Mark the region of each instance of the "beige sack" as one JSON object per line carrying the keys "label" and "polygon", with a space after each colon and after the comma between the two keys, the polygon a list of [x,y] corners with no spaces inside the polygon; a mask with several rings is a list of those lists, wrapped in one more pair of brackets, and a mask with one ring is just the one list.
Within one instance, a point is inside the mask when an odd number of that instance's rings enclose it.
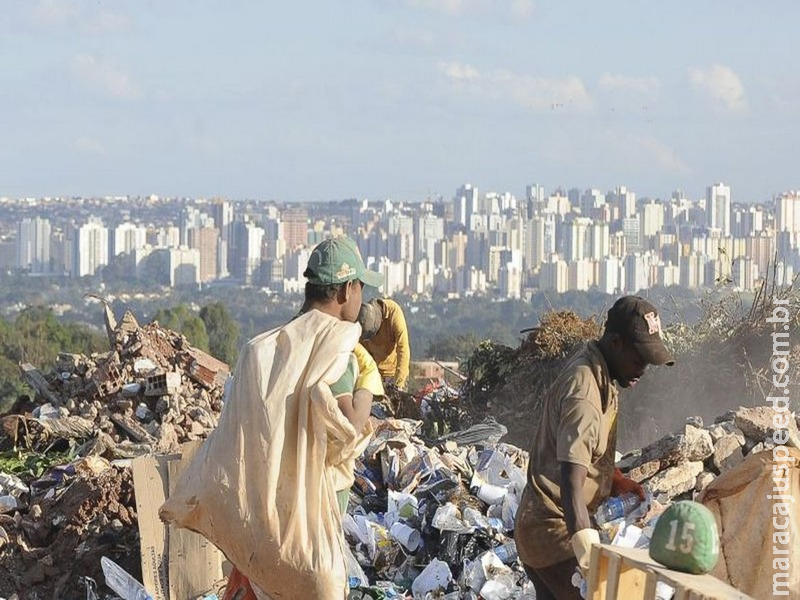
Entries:
{"label": "beige sack", "polygon": [[[800,450],[783,447],[794,461],[773,461],[773,454],[770,450],[751,455],[738,467],[719,476],[696,499],[709,508],[715,516],[720,534],[720,559],[711,574],[755,598],[766,598],[773,596],[773,574],[782,572],[772,566],[775,558],[789,559],[789,580],[779,579],[781,584],[788,583],[791,598],[800,598],[800,467]],[[773,515],[773,508],[778,500],[768,499],[776,494],[791,496],[795,502],[788,501],[790,516]],[[772,535],[777,531],[789,531],[789,545],[776,543]],[[788,490],[774,491],[775,477],[788,478]],[[775,529],[773,522],[774,516],[782,526],[787,520],[788,529]],[[788,549],[788,554],[774,554],[773,545],[780,550]],[[788,472],[779,466],[784,464],[789,467]],[[777,470],[778,476],[773,473],[773,465]],[[782,585],[778,589],[788,589]]]}
{"label": "beige sack", "polygon": [[272,598],[319,598],[344,599],[347,589],[342,528],[330,467],[352,459],[362,441],[349,421],[343,416],[327,385],[339,379],[360,333],[360,327],[312,310],[279,329],[256,336],[246,345],[236,366],[233,384],[218,424],[182,476],[173,494],[160,509],[161,519],[200,533],[220,548],[235,566]]}

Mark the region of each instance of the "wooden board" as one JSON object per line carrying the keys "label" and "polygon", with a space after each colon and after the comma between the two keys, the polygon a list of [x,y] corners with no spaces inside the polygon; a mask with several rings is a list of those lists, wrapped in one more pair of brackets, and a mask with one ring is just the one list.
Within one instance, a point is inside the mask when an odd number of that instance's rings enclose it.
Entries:
{"label": "wooden board", "polygon": [[593,600],[652,600],[655,596],[657,582],[661,581],[675,589],[674,600],[753,600],[751,597],[710,575],[696,575],[670,570],[651,559],[647,550],[605,545],[595,545],[592,550],[587,597]]}

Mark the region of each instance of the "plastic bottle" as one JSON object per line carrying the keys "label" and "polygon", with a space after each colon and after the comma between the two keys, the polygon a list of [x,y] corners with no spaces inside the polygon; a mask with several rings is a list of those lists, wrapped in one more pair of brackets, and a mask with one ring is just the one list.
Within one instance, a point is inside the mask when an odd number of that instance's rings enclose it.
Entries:
{"label": "plastic bottle", "polygon": [[496,556],[505,564],[512,564],[518,557],[517,549],[515,542],[512,540],[508,542],[498,546],[493,549]]}
{"label": "plastic bottle", "polygon": [[148,593],[142,584],[113,561],[104,556],[101,559],[101,565],[104,575],[106,585],[119,595],[124,600],[153,600],[152,596]]}
{"label": "plastic bottle", "polygon": [[641,501],[637,495],[632,493],[627,493],[617,497],[610,497],[598,507],[595,517],[597,524],[601,527],[610,522],[624,517],[637,507]]}
{"label": "plastic bottle", "polygon": [[17,508],[18,504],[17,498],[11,495],[2,495],[0,498],[0,513],[9,512]]}

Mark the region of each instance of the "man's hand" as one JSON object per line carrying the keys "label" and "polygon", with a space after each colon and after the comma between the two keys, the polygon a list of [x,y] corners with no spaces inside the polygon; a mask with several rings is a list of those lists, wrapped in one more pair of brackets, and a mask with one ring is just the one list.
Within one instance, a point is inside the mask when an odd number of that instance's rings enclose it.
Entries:
{"label": "man's hand", "polygon": [[592,528],[586,528],[578,531],[571,537],[571,544],[583,577],[587,579],[588,577],[591,559],[591,549],[593,544],[599,544],[600,540],[598,531]]}
{"label": "man's hand", "polygon": [[635,493],[643,502],[645,499],[645,493],[643,487],[638,483],[630,479],[626,478],[618,468],[616,468],[613,474],[611,496],[619,496],[628,493]]}

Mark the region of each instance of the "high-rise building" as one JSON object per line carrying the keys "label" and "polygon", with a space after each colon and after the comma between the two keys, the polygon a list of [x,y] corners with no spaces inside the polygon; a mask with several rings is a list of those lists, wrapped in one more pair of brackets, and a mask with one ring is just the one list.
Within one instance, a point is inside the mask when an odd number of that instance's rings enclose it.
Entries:
{"label": "high-rise building", "polygon": [[569,271],[567,263],[563,260],[553,256],[549,261],[542,263],[540,268],[539,283],[539,288],[544,291],[553,291],[557,293],[562,293],[568,291],[569,279]]}
{"label": "high-rise building", "polygon": [[707,227],[720,230],[724,236],[729,236],[731,232],[731,194],[730,187],[720,183],[707,187],[706,198]]}
{"label": "high-rise building", "polygon": [[127,254],[136,249],[143,248],[147,243],[147,230],[144,226],[129,222],[123,222],[112,230],[112,258],[122,254]]}
{"label": "high-rise building", "polygon": [[99,218],[91,217],[86,223],[72,229],[73,262],[71,268],[71,276],[77,277],[96,275],[100,269],[108,264],[109,250],[108,230]]}
{"label": "high-rise building", "polygon": [[479,204],[478,189],[470,184],[465,184],[459,187],[453,200],[453,221],[463,226],[468,226],[470,215],[475,214],[479,212]]}
{"label": "high-rise building", "polygon": [[300,247],[304,247],[308,246],[308,238],[309,218],[307,209],[300,207],[285,209],[282,213],[280,219],[283,224],[283,237],[286,243],[286,251],[292,251]]}
{"label": "high-rise building", "polygon": [[640,234],[643,241],[648,240],[663,229],[665,213],[663,204],[651,201],[644,204],[640,207],[640,215],[641,219],[640,228]]}
{"label": "high-rise building", "polygon": [[617,206],[619,218],[628,218],[633,217],[636,213],[636,197],[635,193],[630,191],[624,186],[619,186],[606,195],[606,201],[610,204]]}
{"label": "high-rise building", "polygon": [[636,216],[634,216],[622,219],[622,230],[625,240],[626,247],[628,253],[638,252],[642,249],[640,224],[640,219]]}
{"label": "high-rise building", "polygon": [[608,223],[602,222],[592,222],[587,229],[587,256],[594,260],[600,260],[610,255],[610,242],[609,227]]}
{"label": "high-rise building", "polygon": [[36,217],[23,219],[17,227],[16,254],[16,264],[17,268],[25,270],[34,275],[50,273],[52,269],[51,260],[51,225],[49,220],[45,218]]}
{"label": "high-rise building", "polygon": [[583,217],[578,217],[569,222],[564,225],[565,231],[564,258],[567,262],[579,260],[588,256],[587,243],[587,234],[588,228],[591,224],[591,220]]}
{"label": "high-rise building", "polygon": [[218,229],[211,227],[203,227],[201,228],[192,228],[188,230],[188,247],[192,249],[197,249],[199,253],[199,281],[205,283],[213,280],[219,277],[218,261],[219,233]]}
{"label": "high-rise building", "polygon": [[788,231],[793,232],[800,231],[800,192],[796,191],[790,191],[782,194],[775,199],[775,227],[776,231]]}

